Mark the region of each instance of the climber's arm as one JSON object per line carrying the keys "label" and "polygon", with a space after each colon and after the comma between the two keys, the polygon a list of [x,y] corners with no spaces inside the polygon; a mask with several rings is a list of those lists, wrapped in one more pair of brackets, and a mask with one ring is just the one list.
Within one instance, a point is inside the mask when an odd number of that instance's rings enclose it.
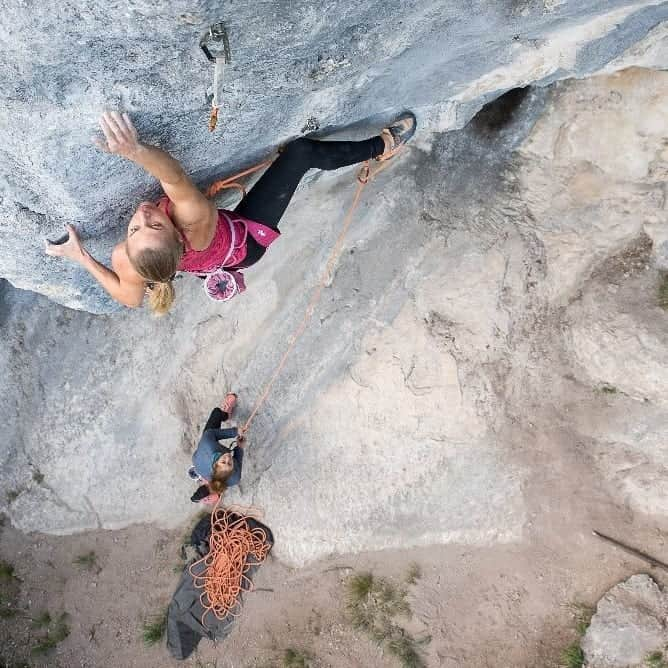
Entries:
{"label": "climber's arm", "polygon": [[117,247],[112,256],[112,264],[116,271],[110,269],[93,258],[81,243],[73,226],[67,225],[69,236],[67,241],[61,244],[54,244],[47,241],[46,253],[51,256],[67,258],[79,264],[89,272],[116,301],[128,307],[137,307],[142,304],[145,288],[145,281],[133,270],[121,248]]}
{"label": "climber's arm", "polygon": [[209,201],[193,183],[178,161],[162,149],[139,142],[137,131],[127,113],[107,112],[99,120],[106,140],[94,139],[96,145],[102,150],[125,157],[139,165],[161,182],[164,192],[173,204],[172,211],[177,223],[185,229],[202,224],[215,226],[217,219],[217,211],[213,203]]}

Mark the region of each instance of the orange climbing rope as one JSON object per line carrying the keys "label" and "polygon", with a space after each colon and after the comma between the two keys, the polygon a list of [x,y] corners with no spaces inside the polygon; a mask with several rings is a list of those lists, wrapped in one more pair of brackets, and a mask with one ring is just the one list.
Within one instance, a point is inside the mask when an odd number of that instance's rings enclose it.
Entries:
{"label": "orange climbing rope", "polygon": [[246,190],[244,186],[238,182],[239,179],[268,167],[274,161],[274,156],[230,177],[216,181],[209,186],[204,192],[207,197],[212,198],[219,192],[224,189],[233,188],[240,190],[242,197],[246,195]]}
{"label": "orange climbing rope", "polygon": [[[203,590],[199,597],[204,610],[201,621],[205,626],[205,617],[210,612],[221,621],[230,615],[234,617],[238,616],[241,592],[251,590],[252,582],[246,574],[250,568],[264,562],[271,548],[266,531],[258,527],[251,529],[245,516],[236,514],[227,509],[217,508],[211,513],[211,532],[209,540],[210,549],[207,555],[190,566],[189,571],[193,579],[195,587]],[[195,572],[201,566],[205,568],[199,573]]]}
{"label": "orange climbing rope", "polygon": [[359,203],[364,188],[382,171],[390,164],[386,161],[373,171],[369,161],[365,161],[357,176],[357,188],[351,204],[344,218],[341,231],[335,243],[324,270],[317,285],[314,289],[301,321],[290,338],[286,349],[256,402],[249,416],[244,424],[240,429],[241,433],[245,433],[259,410],[265,402],[275,382],[280,374],[297,342],[305,330],[321,297],[323,289],[330,283],[333,270],[343,247],[344,240],[353,219],[353,215]]}
{"label": "orange climbing rope", "polygon": [[[371,170],[370,161],[366,160],[363,164],[357,176],[357,188],[351,204],[344,218],[342,228],[328,259],[325,269],[318,284],[314,289],[310,300],[307,305],[303,318],[290,338],[286,349],[260,396],[257,400],[247,420],[240,429],[240,433],[245,433],[259,410],[265,402],[275,382],[286,363],[289,356],[308,324],[322,295],[322,291],[330,281],[333,270],[343,247],[345,237],[353,219],[353,215],[359,203],[364,188],[382,171],[389,165],[390,161],[384,160],[376,170]],[[271,158],[230,177],[214,182],[204,193],[209,197],[214,197],[221,189],[235,188],[241,191],[243,197],[246,193],[244,186],[238,183],[238,179],[261,170],[274,162]],[[391,152],[393,157],[403,150],[403,145]]]}

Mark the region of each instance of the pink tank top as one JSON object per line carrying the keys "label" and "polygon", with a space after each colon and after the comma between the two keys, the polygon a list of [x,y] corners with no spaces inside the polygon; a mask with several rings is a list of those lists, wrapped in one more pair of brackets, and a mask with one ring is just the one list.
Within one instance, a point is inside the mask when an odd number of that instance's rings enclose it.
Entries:
{"label": "pink tank top", "polygon": [[[224,267],[235,267],[241,264],[247,255],[247,235],[250,234],[262,247],[268,247],[281,233],[265,225],[250,220],[230,211],[219,209],[216,231],[210,244],[206,249],[199,251],[192,249],[181,231],[185,247],[185,251],[178,268],[179,271],[198,274],[208,274]],[[170,209],[171,201],[164,195],[157,203],[158,207],[171,218]]]}

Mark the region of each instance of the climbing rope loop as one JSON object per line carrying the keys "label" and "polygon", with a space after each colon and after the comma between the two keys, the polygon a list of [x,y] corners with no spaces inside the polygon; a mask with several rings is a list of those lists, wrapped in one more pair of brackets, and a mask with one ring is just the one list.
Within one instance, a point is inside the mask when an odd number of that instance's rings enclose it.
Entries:
{"label": "climbing rope loop", "polygon": [[201,589],[200,602],[204,610],[201,621],[204,627],[206,617],[210,612],[219,620],[240,615],[241,593],[252,589],[252,582],[247,574],[252,567],[260,565],[265,561],[272,546],[266,531],[260,527],[251,528],[246,517],[218,506],[211,514],[211,531],[209,539],[209,551],[203,558],[190,565],[189,572],[197,589]]}

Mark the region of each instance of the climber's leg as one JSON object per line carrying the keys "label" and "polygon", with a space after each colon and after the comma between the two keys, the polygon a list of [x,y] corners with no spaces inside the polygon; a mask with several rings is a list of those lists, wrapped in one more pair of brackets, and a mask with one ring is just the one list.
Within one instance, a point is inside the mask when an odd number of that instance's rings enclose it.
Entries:
{"label": "climber's leg", "polygon": [[[243,199],[236,209],[239,214],[278,230],[279,222],[303,176],[311,168],[332,170],[362,162],[373,158],[384,160],[393,157],[401,146],[409,140],[415,132],[416,120],[412,113],[406,111],[378,136],[360,142],[344,141],[317,141],[305,138],[297,139],[289,144]],[[242,266],[249,267],[261,258],[266,250],[249,235],[247,245],[247,254]]]}
{"label": "climber's leg", "polygon": [[300,138],[289,143],[236,208],[237,212],[247,218],[277,229],[281,218],[302,178],[309,169],[313,168],[331,170],[361,162],[381,155],[386,147],[380,135],[368,140],[357,142],[316,141],[305,138]]}

